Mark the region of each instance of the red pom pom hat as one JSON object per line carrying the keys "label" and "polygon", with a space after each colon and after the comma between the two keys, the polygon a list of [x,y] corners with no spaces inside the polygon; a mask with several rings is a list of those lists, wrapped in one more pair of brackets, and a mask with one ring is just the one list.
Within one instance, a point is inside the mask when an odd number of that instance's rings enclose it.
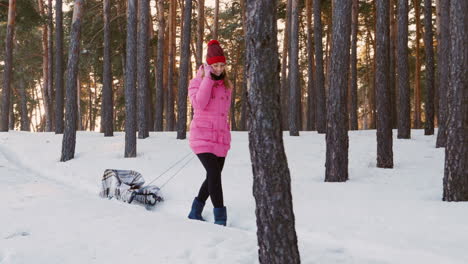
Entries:
{"label": "red pom pom hat", "polygon": [[206,60],[209,65],[220,62],[226,63],[226,59],[224,55],[223,49],[221,48],[220,43],[216,40],[211,40],[208,44],[208,50],[206,58]]}

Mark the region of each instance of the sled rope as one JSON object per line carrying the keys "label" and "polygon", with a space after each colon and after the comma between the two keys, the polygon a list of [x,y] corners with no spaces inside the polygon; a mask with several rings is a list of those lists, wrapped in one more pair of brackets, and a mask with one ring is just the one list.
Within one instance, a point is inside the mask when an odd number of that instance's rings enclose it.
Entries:
{"label": "sled rope", "polygon": [[184,163],[184,165],[179,168],[168,180],[161,185],[160,189],[161,189],[175,177],[180,171],[188,165],[195,156],[195,155],[191,157],[188,161]]}
{"label": "sled rope", "polygon": [[[160,178],[173,168],[178,164],[187,158],[191,153],[190,151],[189,153],[188,153],[182,158],[176,162],[162,173],[153,180],[147,184],[150,185],[154,182]],[[186,162],[182,168],[186,166],[187,163]],[[171,178],[173,177],[175,176],[171,176]],[[193,160],[193,157],[192,158]]]}

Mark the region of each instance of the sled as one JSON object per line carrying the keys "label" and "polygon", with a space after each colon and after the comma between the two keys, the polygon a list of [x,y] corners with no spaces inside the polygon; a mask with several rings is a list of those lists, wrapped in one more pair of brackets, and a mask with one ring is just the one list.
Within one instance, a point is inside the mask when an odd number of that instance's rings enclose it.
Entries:
{"label": "sled", "polygon": [[145,181],[142,175],[138,172],[132,170],[128,170],[106,169],[104,172],[101,185],[100,197],[110,199],[114,198],[123,202],[143,205],[146,207],[154,207],[158,202],[162,202],[163,198],[160,194],[160,188],[154,185],[143,186]]}

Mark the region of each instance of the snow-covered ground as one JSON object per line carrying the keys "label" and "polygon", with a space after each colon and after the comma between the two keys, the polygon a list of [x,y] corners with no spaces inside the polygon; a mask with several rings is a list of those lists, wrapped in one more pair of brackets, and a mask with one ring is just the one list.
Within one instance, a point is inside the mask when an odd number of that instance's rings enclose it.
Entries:
{"label": "snow-covered ground", "polygon": [[[124,133],[116,133],[116,137],[104,138],[102,134],[91,132],[78,132],[75,159],[64,163],[59,162],[62,136],[51,133],[10,132],[0,134],[0,264],[39,263],[149,263],[258,263],[256,233],[255,204],[252,192],[252,175],[247,132],[233,132],[232,148],[226,160],[223,175],[225,203],[228,209],[228,227],[213,225],[212,204],[208,202],[203,215],[208,222],[191,221],[186,218],[192,201],[204,177],[204,169],[196,157],[190,153],[187,140],[176,140],[176,133],[151,133],[149,138],[138,141],[138,158],[124,159]],[[426,263],[443,264],[468,263],[468,203],[449,203],[441,201],[444,158],[444,150],[435,148],[435,136],[424,136],[422,130],[413,130],[413,140],[397,140],[394,135],[395,169],[376,169],[376,146],[375,131],[350,132],[349,173],[350,180],[345,183],[324,183],[325,137],[314,132],[301,132],[301,137],[284,136],[289,167],[291,171],[293,201],[300,254],[302,263]],[[152,210],[136,205],[102,199],[98,195],[103,171],[108,168],[138,170],[148,183],[188,153],[192,159],[162,190],[165,201]],[[154,183],[160,186],[185,163],[181,162]]]}

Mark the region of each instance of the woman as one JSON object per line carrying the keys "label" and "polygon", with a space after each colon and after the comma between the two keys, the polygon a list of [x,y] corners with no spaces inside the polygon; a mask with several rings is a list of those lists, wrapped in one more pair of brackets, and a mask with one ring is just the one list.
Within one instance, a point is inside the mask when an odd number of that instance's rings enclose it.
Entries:
{"label": "woman", "polygon": [[215,224],[226,225],[227,215],[224,204],[221,177],[221,173],[227,153],[230,148],[231,137],[228,119],[231,102],[231,85],[226,76],[225,68],[226,64],[226,59],[222,48],[217,40],[211,40],[208,44],[208,50],[206,59],[207,64],[200,66],[196,77],[190,81],[189,88],[189,95],[194,111],[194,115],[190,127],[189,142],[191,148],[198,157],[207,172],[205,180],[201,186],[198,195],[194,200],[188,218],[205,221],[201,215],[205,203],[209,196],[214,207],[213,212],[214,212]]}

